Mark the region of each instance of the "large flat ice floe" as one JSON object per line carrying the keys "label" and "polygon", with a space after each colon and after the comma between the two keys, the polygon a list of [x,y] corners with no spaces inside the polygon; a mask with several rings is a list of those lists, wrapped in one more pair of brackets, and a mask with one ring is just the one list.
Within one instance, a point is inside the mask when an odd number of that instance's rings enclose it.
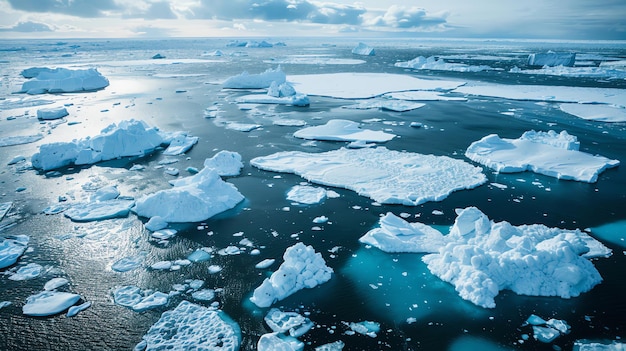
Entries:
{"label": "large flat ice floe", "polygon": [[622,107],[622,108],[616,106],[610,105],[586,104],[563,103],[558,106],[562,111],[583,119],[601,122],[626,122],[626,108]]}
{"label": "large flat ice floe", "polygon": [[174,188],[162,190],[149,195],[145,195],[138,199],[132,209],[137,215],[149,218],[159,215],[165,222],[195,222],[202,221],[234,207],[245,198],[235,186],[222,180],[217,172],[209,166],[205,166],[200,172],[192,176],[170,181]]}
{"label": "large flat ice floe", "polygon": [[376,142],[387,142],[394,138],[394,134],[384,132],[365,129],[361,128],[359,123],[348,120],[336,119],[332,119],[323,125],[304,128],[297,131],[292,135],[298,138],[310,140],[341,141],[353,141]]}
{"label": "large flat ice floe", "polygon": [[432,91],[447,91],[460,87],[466,83],[462,81],[444,80],[430,80],[413,77],[409,75],[377,73],[333,73],[331,74],[289,75],[287,79],[299,92],[311,96],[320,96],[349,99],[365,99],[374,97],[393,92],[421,90]]}
{"label": "large flat ice floe", "polygon": [[222,88],[233,89],[258,89],[269,88],[274,81],[277,84],[283,84],[286,80],[286,75],[282,70],[280,66],[275,69],[270,69],[258,74],[250,74],[246,71],[238,75],[230,77],[222,83]]}
{"label": "large flat ice floe", "polygon": [[138,351],[145,350],[187,350],[238,351],[241,341],[241,332],[239,326],[227,315],[223,311],[210,309],[187,301],[182,301],[175,309],[164,312],[156,323],[152,325],[141,341],[134,349]]}
{"label": "large flat ice floe", "polygon": [[450,63],[433,56],[427,57],[419,56],[409,61],[395,63],[394,66],[403,68],[407,68],[417,70],[440,70],[444,71],[467,72],[479,72],[483,71],[494,70],[492,67],[484,65],[477,66],[460,63]]}
{"label": "large flat ice floe", "polygon": [[444,156],[427,155],[389,150],[383,147],[376,148],[354,149],[342,149],[320,153],[311,153],[291,151],[281,152],[251,160],[253,166],[267,171],[294,173],[314,183],[350,189],[363,196],[367,196],[380,203],[415,206],[428,201],[441,201],[454,191],[473,188],[485,183],[487,179],[480,167],[476,167],[464,161]]}
{"label": "large flat ice floe", "polygon": [[313,288],[330,280],[334,269],[327,266],[325,261],[321,254],[316,252],[311,246],[307,246],[302,243],[298,243],[286,249],[283,257],[284,261],[278,269],[270,277],[265,279],[261,285],[254,290],[253,295],[250,299],[253,303],[262,308],[271,306],[275,302],[285,298],[304,288]]}
{"label": "large flat ice floe", "polygon": [[564,131],[557,133],[553,131],[543,132],[527,131],[519,139],[511,139],[501,138],[495,134],[488,135],[470,145],[466,151],[465,155],[472,160],[502,173],[507,173],[531,171],[560,179],[574,180],[593,183],[597,181],[598,175],[606,169],[618,166],[620,162],[616,160],[612,160],[602,156],[593,155],[579,151],[579,144],[576,137],[571,135]]}
{"label": "large flat ice floe", "polygon": [[26,299],[26,303],[22,308],[24,314],[31,316],[47,316],[60,313],[66,310],[80,300],[80,295],[66,292],[48,291],[44,291],[30,296]]}
{"label": "large flat ice floe", "polygon": [[103,89],[109,85],[109,81],[95,69],[73,70],[65,68],[58,68],[54,69],[43,67],[33,67],[23,71],[22,76],[31,79],[23,83],[21,90],[18,92],[31,94],[60,93],[92,91]]}
{"label": "large flat ice floe", "polygon": [[513,226],[507,222],[494,222],[475,207],[457,210],[457,217],[448,235],[434,233],[434,229],[425,229],[424,225],[409,223],[391,214],[381,218],[380,227],[369,232],[361,240],[388,252],[399,252],[400,243],[404,242],[411,245],[406,251],[431,253],[422,258],[430,271],[441,279],[454,285],[461,297],[479,306],[490,308],[495,307],[495,298],[501,290],[511,290],[517,294],[533,296],[558,296],[564,298],[574,297],[590,290],[603,280],[589,258],[608,257],[612,251],[580,230],[552,228],[540,224]]}

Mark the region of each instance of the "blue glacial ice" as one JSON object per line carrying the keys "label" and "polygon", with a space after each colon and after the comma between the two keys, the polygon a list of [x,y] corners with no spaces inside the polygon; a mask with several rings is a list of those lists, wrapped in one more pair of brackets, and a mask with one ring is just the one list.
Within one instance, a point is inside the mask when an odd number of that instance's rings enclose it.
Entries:
{"label": "blue glacial ice", "polygon": [[22,71],[22,76],[30,80],[23,83],[20,93],[37,94],[52,93],[50,94],[73,92],[93,91],[103,89],[109,85],[108,79],[103,76],[95,69],[81,69],[73,70],[65,68],[58,68],[52,69],[44,67],[32,67]]}
{"label": "blue glacial ice", "polygon": [[352,54],[366,56],[374,56],[375,54],[375,49],[372,47],[362,42],[359,42],[357,46],[352,49]]}
{"label": "blue glacial ice", "polygon": [[294,312],[284,312],[276,308],[271,308],[263,319],[273,332],[282,333],[289,333],[290,336],[297,338],[307,333],[314,325],[310,319],[301,315],[301,314]]}
{"label": "blue glacial ice", "polygon": [[240,172],[244,165],[241,161],[242,159],[240,153],[223,150],[214,155],[213,157],[207,158],[204,162],[204,167],[207,169],[211,169],[218,173],[221,176],[236,176],[240,174]]}

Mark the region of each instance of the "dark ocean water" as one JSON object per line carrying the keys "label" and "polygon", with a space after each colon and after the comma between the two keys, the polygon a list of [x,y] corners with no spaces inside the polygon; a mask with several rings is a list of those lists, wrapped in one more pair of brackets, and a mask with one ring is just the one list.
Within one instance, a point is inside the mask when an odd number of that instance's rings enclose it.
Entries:
{"label": "dark ocean water", "polygon": [[[311,107],[258,106],[252,114],[230,103],[247,92],[225,91],[216,83],[244,71],[259,73],[280,63],[287,75],[344,72],[373,72],[509,84],[538,84],[626,89],[625,79],[531,75],[508,73],[513,66],[523,66],[529,52],[574,51],[595,65],[603,58],[626,59],[626,43],[588,42],[438,41],[432,40],[366,41],[376,48],[376,57],[360,57],[349,52],[358,42],[330,39],[282,39],[286,45],[269,48],[228,48],[228,39],[69,41],[0,41],[0,137],[41,133],[46,136],[37,143],[0,147],[1,202],[13,202],[12,210],[0,224],[0,235],[29,234],[31,248],[17,264],[36,262],[47,268],[37,279],[16,282],[0,275],[0,300],[13,302],[0,310],[0,350],[131,350],[161,314],[191,296],[184,294],[171,298],[167,307],[137,313],[113,303],[110,289],[124,284],[167,292],[186,279],[203,279],[207,288],[222,288],[216,297],[220,307],[242,327],[242,350],[254,350],[260,336],[271,331],[262,321],[267,310],[257,308],[247,300],[266,275],[253,266],[263,258],[276,258],[278,265],[285,249],[300,241],[313,246],[336,272],[330,281],[314,289],[301,291],[273,305],[287,311],[306,313],[317,326],[301,338],[306,350],[341,339],[346,343],[344,350],[469,350],[483,340],[496,349],[542,350],[571,349],[576,339],[617,340],[626,337],[626,284],[622,278],[626,260],[623,238],[626,227],[617,227],[613,241],[601,240],[614,251],[612,257],[593,260],[604,281],[590,291],[572,299],[522,296],[504,290],[497,296],[495,309],[483,309],[461,299],[450,285],[430,274],[418,254],[387,254],[357,242],[387,212],[411,214],[411,220],[444,227],[453,224],[456,208],[477,206],[494,221],[508,221],[515,225],[538,223],[561,228],[594,228],[626,219],[626,168],[622,166],[603,172],[595,184],[565,181],[531,173],[496,174],[485,168],[488,183],[472,190],[457,191],[444,200],[411,207],[374,204],[371,200],[344,189],[333,189],[342,196],[309,206],[293,205],[284,197],[287,191],[304,180],[296,175],[260,171],[247,163],[252,158],[286,150],[317,152],[337,149],[345,143],[319,141],[314,148],[291,136],[298,128],[271,125],[276,116],[303,120],[312,125],[339,118],[359,121],[377,118],[386,121],[366,124],[371,129],[388,129],[399,137],[385,144],[386,148],[465,159],[463,153],[470,143],[492,133],[515,139],[528,129],[565,131],[578,137],[583,151],[626,162],[626,123],[590,122],[561,112],[555,104],[470,96],[467,101],[430,101],[422,108],[407,112],[344,109],[345,100],[311,96]],[[108,124],[134,117],[166,131],[189,130],[201,140],[174,166],[182,170],[189,166],[201,168],[204,160],[222,149],[241,153],[245,166],[240,176],[228,178],[247,199],[236,208],[202,223],[176,224],[179,234],[166,248],[150,242],[142,220],[131,214],[128,218],[76,224],[61,215],[47,216],[40,212],[63,196],[81,198],[88,186],[117,185],[123,195],[137,197],[166,187],[171,177],[154,167],[164,157],[158,152],[146,157],[110,161],[87,167],[64,169],[62,177],[47,177],[34,171],[5,164],[16,155],[31,156],[40,144],[95,135]],[[106,89],[90,93],[35,96],[9,104],[25,95],[11,93],[21,87],[20,71],[30,66],[97,68],[112,83]],[[142,268],[126,273],[113,272],[109,266],[119,258],[146,252],[146,263],[183,258],[199,247],[223,248],[240,242],[239,231],[261,249],[261,255],[220,256],[171,272],[153,271]],[[78,293],[93,306],[69,319],[64,314],[42,318],[25,317],[20,310],[28,296],[41,290],[45,282],[56,275],[70,280],[68,291]],[[503,70],[468,73],[441,71],[410,71],[392,66],[396,61],[406,61],[418,56],[454,56],[448,61],[491,66]],[[533,332],[522,324],[533,313],[542,317],[567,320],[572,331],[550,344],[520,339]],[[81,121],[77,124],[36,121],[35,110],[50,101],[71,105],[68,121]],[[378,321],[382,329],[376,338],[346,334],[345,322]],[[360,64],[293,64],[284,60],[299,57],[363,60]],[[223,128],[223,121],[263,124],[262,128],[247,133]],[[130,177],[128,170],[134,163],[146,166],[141,179]],[[219,119],[204,118],[204,110],[217,104],[221,111]],[[331,220],[314,231],[313,218],[325,215]],[[169,60],[156,64],[150,58],[159,52]],[[222,265],[221,273],[208,274],[208,265]],[[409,128],[412,121],[422,122],[427,128]],[[458,55],[483,55],[483,59],[468,59]],[[224,51],[225,56],[205,56],[216,50]],[[507,184],[504,190],[489,183]]]}

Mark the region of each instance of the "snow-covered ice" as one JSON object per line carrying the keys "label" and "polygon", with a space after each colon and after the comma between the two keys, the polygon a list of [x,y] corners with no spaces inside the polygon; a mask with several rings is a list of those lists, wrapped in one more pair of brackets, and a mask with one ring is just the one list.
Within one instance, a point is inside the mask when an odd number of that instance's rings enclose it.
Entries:
{"label": "snow-covered ice", "polygon": [[132,207],[135,203],[135,200],[119,199],[110,199],[112,200],[85,202],[87,203],[76,203],[64,211],[64,215],[73,221],[80,222],[96,221],[114,218],[122,218],[128,216]]}
{"label": "snow-covered ice", "polygon": [[36,94],[53,93],[60,93],[79,92],[94,91],[102,89],[109,85],[108,79],[103,76],[95,69],[82,69],[73,70],[65,68],[57,68],[53,69],[44,67],[33,67],[22,71],[22,76],[30,80],[23,83],[20,93]]}
{"label": "snow-covered ice", "polygon": [[163,350],[167,349],[178,350],[186,350],[190,349],[218,351],[237,351],[241,342],[241,332],[238,324],[222,311],[214,310],[183,300],[175,309],[164,312],[156,323],[152,325],[148,331],[142,338],[142,342],[136,346],[134,350]]}
{"label": "snow-covered ice", "polygon": [[47,316],[60,313],[66,310],[80,300],[80,295],[66,292],[48,291],[43,291],[28,297],[22,308],[23,314],[31,316]]}
{"label": "snow-covered ice", "polygon": [[576,59],[576,53],[565,53],[567,52],[560,53],[549,51],[545,53],[533,53],[529,54],[527,62],[528,66],[567,66],[571,67],[574,66]]}
{"label": "snow-covered ice", "polygon": [[359,42],[357,46],[352,49],[352,54],[366,56],[374,56],[375,54],[375,49],[372,47],[362,42]]}
{"label": "snow-covered ice", "polygon": [[318,153],[310,153],[293,151],[281,152],[266,156],[254,158],[250,161],[253,166],[267,171],[295,173],[314,183],[330,186],[340,187],[352,190],[363,196],[367,196],[379,203],[390,204],[401,204],[415,206],[428,201],[441,201],[454,191],[473,188],[485,183],[487,179],[480,167],[476,167],[464,161],[444,156],[424,155],[416,153],[394,151],[381,147],[376,148],[352,149],[343,148],[333,151]]}
{"label": "snow-covered ice", "polygon": [[253,303],[262,308],[271,306],[275,302],[285,298],[304,288],[313,288],[330,280],[333,269],[327,266],[325,261],[321,254],[316,252],[311,246],[307,246],[302,243],[298,243],[286,249],[283,257],[284,261],[278,269],[270,277],[265,279],[261,285],[255,289],[253,295],[250,299]]}
{"label": "snow-covered ice", "polygon": [[67,285],[70,282],[67,279],[59,277],[55,278],[53,278],[46,282],[44,286],[44,290],[49,291],[55,290],[60,287]]}
{"label": "snow-covered ice", "polygon": [[30,263],[21,267],[13,274],[9,276],[9,280],[20,281],[34,279],[40,275],[43,269],[42,265],[35,263]]}
{"label": "snow-covered ice", "polygon": [[626,122],[626,108],[609,105],[587,104],[563,103],[559,105],[561,110],[567,113],[583,119],[601,122]]}
{"label": "snow-covered ice", "polygon": [[0,137],[0,147],[3,147],[16,145],[32,143],[42,139],[44,135],[40,134],[34,135],[14,136]]}
{"label": "snow-covered ice", "polygon": [[359,123],[348,120],[336,119],[332,119],[323,125],[309,127],[298,130],[293,135],[298,138],[313,140],[344,141],[386,142],[392,140],[395,136],[394,134],[366,129],[362,129]]}
{"label": "snow-covered ice", "polygon": [[269,88],[274,81],[277,84],[283,84],[286,80],[286,74],[279,65],[276,69],[268,69],[264,72],[259,74],[250,74],[245,71],[238,75],[230,77],[222,83],[222,88],[233,89],[258,89]]}
{"label": "snow-covered ice", "polygon": [[264,259],[255,265],[255,268],[260,269],[266,269],[273,265],[275,263],[275,259]]}
{"label": "snow-covered ice", "polygon": [[16,263],[18,259],[22,256],[28,247],[29,237],[25,235],[21,235],[14,237],[4,237],[0,236],[0,269],[8,267]]}
{"label": "snow-covered ice", "polygon": [[327,190],[323,188],[319,187],[315,187],[307,185],[298,185],[291,187],[287,194],[287,200],[288,200],[303,204],[314,204],[319,203],[325,200],[327,196]]}
{"label": "snow-covered ice", "polygon": [[577,150],[579,146],[575,136],[571,136],[565,131],[558,133],[551,131],[545,132],[527,131],[519,139],[511,139],[501,138],[495,134],[488,135],[470,145],[464,154],[472,160],[502,173],[522,172],[527,170],[553,177],[560,179],[574,180],[593,183],[597,181],[598,175],[605,170],[619,165],[619,160],[612,160],[602,156],[585,153]]}
{"label": "snow-covered ice", "polygon": [[38,109],[37,112],[37,118],[41,120],[52,120],[59,119],[68,115],[69,114],[66,108],[64,107],[54,107],[50,108],[46,108]]}
{"label": "snow-covered ice", "polygon": [[242,159],[240,153],[223,150],[216,153],[212,158],[207,158],[204,162],[204,167],[206,168],[215,170],[220,176],[236,176],[240,174],[240,172],[244,165],[241,161]]}
{"label": "snow-covered ice", "polygon": [[442,233],[435,229],[427,225],[417,222],[411,223],[389,212],[379,219],[379,227],[372,229],[359,239],[360,243],[368,244],[390,253],[400,252],[409,253],[436,253],[446,242]]}
{"label": "snow-covered ice", "polygon": [[190,149],[198,142],[199,138],[194,136],[190,136],[187,132],[177,132],[172,134],[171,140],[167,149],[163,153],[163,155],[173,156],[174,155],[180,155],[185,153]]}
{"label": "snow-covered ice", "polygon": [[159,216],[167,222],[199,222],[232,208],[244,199],[235,186],[222,180],[217,172],[211,168],[206,167],[198,173],[192,176],[171,181],[173,188],[162,190],[152,194],[145,195],[138,199],[132,209],[137,215],[148,218]]}
{"label": "snow-covered ice", "polygon": [[409,61],[403,62],[398,62],[394,64],[397,67],[404,68],[408,68],[416,70],[440,70],[444,71],[467,72],[477,72],[493,70],[495,69],[485,65],[476,66],[459,63],[450,63],[433,56],[427,57],[419,56]]}
{"label": "snow-covered ice", "polygon": [[267,91],[267,94],[254,94],[237,97],[237,103],[277,104],[299,106],[310,106],[310,101],[307,95],[296,92],[292,85],[287,82],[279,83],[275,81],[272,81]]}
{"label": "snow-covered ice", "polygon": [[462,81],[429,79],[420,79],[409,75],[378,73],[352,73],[347,73],[318,74],[302,75],[290,75],[287,79],[299,92],[311,96],[321,96],[348,99],[366,99],[382,95],[386,93],[415,90],[447,91],[460,87],[466,83]]}
{"label": "snow-covered ice", "polygon": [[142,312],[146,310],[156,308],[167,304],[169,300],[169,295],[158,291],[147,290],[143,290],[138,287],[128,285],[130,286],[123,286],[115,288],[112,292],[114,303],[131,309],[137,312]]}
{"label": "snow-covered ice", "polygon": [[345,345],[344,341],[339,340],[334,342],[322,345],[315,348],[315,351],[342,351]]}
{"label": "snow-covered ice", "polygon": [[263,319],[273,332],[282,333],[288,332],[293,337],[299,337],[303,335],[313,327],[313,323],[307,318],[296,312],[284,312],[276,308],[271,308]]}

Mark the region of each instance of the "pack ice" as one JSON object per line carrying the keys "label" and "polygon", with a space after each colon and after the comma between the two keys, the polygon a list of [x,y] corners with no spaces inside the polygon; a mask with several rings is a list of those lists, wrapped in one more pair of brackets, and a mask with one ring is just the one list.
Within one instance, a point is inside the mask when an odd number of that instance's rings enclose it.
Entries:
{"label": "pack ice", "polygon": [[475,66],[459,63],[449,63],[442,59],[439,59],[433,56],[427,57],[419,56],[409,61],[395,63],[394,66],[403,68],[407,68],[417,70],[440,70],[444,71],[467,72],[476,72],[494,70],[494,68],[485,65]]}
{"label": "pack ice", "polygon": [[606,169],[618,166],[620,162],[616,160],[612,160],[602,156],[593,155],[579,151],[579,143],[576,137],[569,134],[565,131],[558,133],[551,130],[547,132],[526,131],[519,139],[511,139],[501,138],[495,134],[488,135],[470,145],[466,151],[465,155],[472,160],[500,172],[506,173],[531,171],[560,179],[574,180],[591,183],[596,182],[599,174]]}
{"label": "pack ice", "polygon": [[321,153],[310,153],[294,151],[281,152],[252,159],[251,164],[256,167],[268,171],[294,173],[314,183],[330,186],[340,187],[355,191],[360,195],[369,197],[379,203],[415,206],[428,201],[441,201],[454,191],[474,188],[486,182],[486,178],[481,169],[463,161],[444,156],[427,155],[389,150],[383,147],[376,148],[354,149],[343,148]]}
{"label": "pack ice", "polygon": [[254,290],[253,296],[249,299],[259,307],[268,307],[278,300],[282,300],[300,290],[306,288],[312,288],[328,281],[333,273],[333,269],[327,266],[321,254],[316,252],[311,246],[307,246],[302,243],[298,243],[286,249],[283,257],[284,261],[278,269],[270,277],[265,279],[261,285]]}
{"label": "pack ice", "polygon": [[44,67],[32,67],[22,71],[22,76],[29,79],[31,79],[23,83],[20,93],[36,94],[53,93],[62,93],[75,92],[94,91],[102,89],[109,85],[108,79],[103,76],[95,69],[73,70],[65,68],[57,68],[53,69]]}
{"label": "pack ice", "polygon": [[[493,222],[476,207],[457,209],[457,217],[448,235],[441,235],[414,223],[409,223],[398,217],[386,216],[380,219],[380,227],[369,232],[360,240],[390,252],[431,252],[422,258],[430,271],[441,279],[452,284],[461,297],[481,307],[495,308],[495,298],[501,290],[510,290],[518,294],[533,296],[558,296],[564,298],[574,297],[590,290],[603,280],[589,258],[610,256],[611,250],[580,230],[552,228],[539,224],[514,226],[507,222]],[[409,243],[412,247],[405,250],[399,250],[401,241]]]}

